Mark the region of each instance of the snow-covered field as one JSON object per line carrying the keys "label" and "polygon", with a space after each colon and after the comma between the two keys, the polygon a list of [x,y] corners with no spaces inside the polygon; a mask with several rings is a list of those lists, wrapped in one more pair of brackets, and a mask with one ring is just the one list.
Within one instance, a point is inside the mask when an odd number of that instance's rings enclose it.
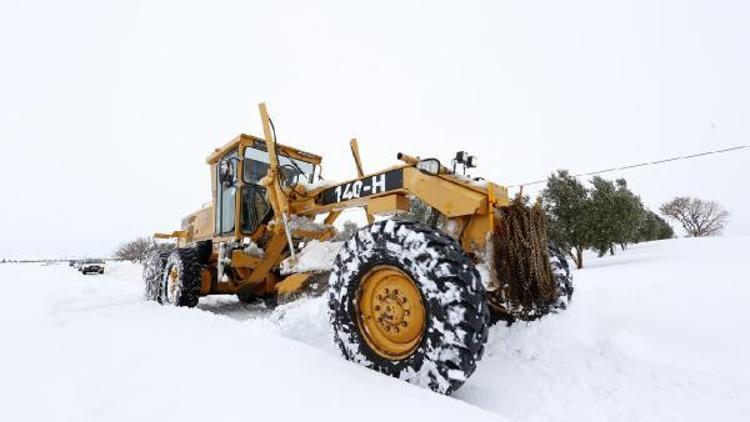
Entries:
{"label": "snow-covered field", "polygon": [[106,275],[83,276],[66,265],[0,264],[4,298],[0,313],[0,421],[41,420],[70,421],[397,420],[471,421],[476,420],[611,420],[622,421],[745,420],[750,413],[750,316],[749,237],[671,240],[638,245],[614,257],[589,257],[587,269],[575,272],[577,286],[570,310],[535,323],[493,327],[486,355],[472,378],[452,397],[444,397],[361,368],[340,358],[329,333],[325,299],[302,300],[268,312],[262,305],[242,305],[232,297],[203,298],[198,309],[172,309],[142,300],[139,267],[127,264],[110,264]]}

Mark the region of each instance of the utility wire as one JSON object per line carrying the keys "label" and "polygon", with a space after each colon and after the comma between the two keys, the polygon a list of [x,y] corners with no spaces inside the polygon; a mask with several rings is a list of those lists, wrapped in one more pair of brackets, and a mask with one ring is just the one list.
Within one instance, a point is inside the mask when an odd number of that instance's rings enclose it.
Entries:
{"label": "utility wire", "polygon": [[[670,162],[695,158],[709,155],[718,154],[735,151],[747,148],[750,148],[750,145],[743,145],[724,149],[703,152],[684,156],[679,156],[655,161],[645,162],[600,170],[584,173],[575,174],[573,177],[591,176],[606,173],[654,165],[662,164]],[[507,186],[510,188],[520,187],[544,183],[548,181],[547,179],[543,179],[525,183]]]}

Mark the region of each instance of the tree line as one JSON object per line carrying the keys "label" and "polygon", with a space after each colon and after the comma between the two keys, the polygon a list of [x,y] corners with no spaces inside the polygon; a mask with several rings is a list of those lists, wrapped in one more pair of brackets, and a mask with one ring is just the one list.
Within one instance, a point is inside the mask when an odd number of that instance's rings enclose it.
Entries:
{"label": "tree line", "polygon": [[[676,235],[669,223],[659,215],[644,206],[639,196],[630,190],[625,179],[618,179],[613,182],[596,176],[590,180],[590,186],[586,186],[565,170],[559,170],[548,178],[546,187],[541,194],[547,219],[549,236],[574,262],[578,268],[583,268],[583,253],[587,248],[596,251],[599,256],[614,254],[617,247],[624,250],[629,244],[671,238]],[[727,223],[728,213],[717,203],[689,197],[676,197],[659,208],[664,216],[680,223],[689,236],[700,237],[720,234]]]}

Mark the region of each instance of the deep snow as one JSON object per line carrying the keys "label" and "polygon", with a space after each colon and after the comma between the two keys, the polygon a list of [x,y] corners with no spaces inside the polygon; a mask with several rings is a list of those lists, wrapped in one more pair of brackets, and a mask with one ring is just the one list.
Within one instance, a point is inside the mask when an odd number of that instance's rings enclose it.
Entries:
{"label": "deep snow", "polygon": [[231,297],[202,298],[198,310],[164,307],[143,300],[139,267],[127,264],[109,264],[107,274],[83,276],[66,265],[0,264],[0,272],[5,298],[0,314],[3,345],[0,351],[0,420],[108,421],[113,420],[381,420],[521,420],[743,420],[750,412],[750,369],[746,363],[750,350],[747,267],[750,262],[749,238],[683,239],[640,244],[614,257],[588,257],[588,268],[575,272],[576,290],[571,309],[534,323],[492,328],[486,355],[467,384],[450,399],[358,367],[340,358],[332,342],[324,298],[301,300],[268,312],[262,305],[243,305]]}

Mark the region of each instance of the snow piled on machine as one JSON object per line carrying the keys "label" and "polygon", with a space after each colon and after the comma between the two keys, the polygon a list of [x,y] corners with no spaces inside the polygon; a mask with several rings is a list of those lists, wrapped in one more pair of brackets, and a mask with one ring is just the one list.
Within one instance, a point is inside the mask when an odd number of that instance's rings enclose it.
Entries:
{"label": "snow piled on machine", "polygon": [[312,218],[300,215],[293,215],[289,217],[289,229],[293,232],[299,230],[303,231],[318,232],[329,230],[331,226],[321,223],[315,222]]}
{"label": "snow piled on machine", "polygon": [[311,240],[296,254],[296,261],[290,258],[285,259],[281,264],[280,269],[282,274],[288,274],[300,272],[323,272],[330,271],[333,266],[333,263],[344,242],[342,241],[325,241]]}
{"label": "snow piled on machine", "polygon": [[0,349],[0,394],[8,399],[0,407],[0,420],[39,420],[114,421],[151,420],[178,421],[271,419],[276,420],[381,420],[391,414],[398,420],[472,421],[503,419],[521,421],[643,420],[666,421],[744,420],[750,412],[750,349],[747,266],[750,261],[749,237],[702,239],[679,239],[639,244],[613,257],[587,257],[588,268],[575,272],[576,294],[568,310],[534,322],[492,327],[485,354],[474,375],[451,397],[442,396],[345,361],[333,344],[326,298],[305,299],[269,310],[262,305],[246,305],[229,296],[202,299],[198,309],[180,309],[143,301],[139,266],[112,262],[104,276],[87,278],[66,265],[0,264],[7,300],[0,309],[0,327],[6,347]]}

